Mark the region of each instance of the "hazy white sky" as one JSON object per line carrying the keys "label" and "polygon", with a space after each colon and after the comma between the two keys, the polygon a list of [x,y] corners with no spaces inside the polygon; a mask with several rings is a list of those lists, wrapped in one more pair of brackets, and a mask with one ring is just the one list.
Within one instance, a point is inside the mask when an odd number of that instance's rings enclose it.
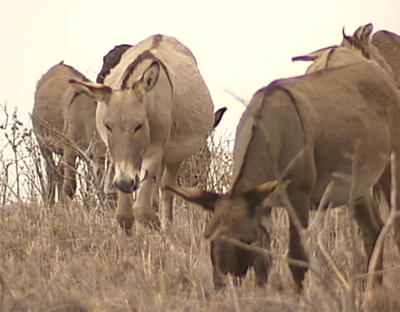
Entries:
{"label": "hazy white sky", "polygon": [[[254,92],[275,79],[300,74],[305,71],[306,64],[291,63],[291,57],[333,44],[341,42],[341,29],[344,25],[350,34],[360,25],[372,22],[376,30],[385,28],[400,34],[400,0],[332,0],[328,1],[314,0],[292,0],[270,1],[261,0],[233,1],[204,0],[200,1],[160,0],[149,1],[119,0],[108,1],[102,0],[0,0],[0,36],[1,40],[0,63],[0,104],[7,102],[9,107],[19,106],[19,116],[27,120],[33,104],[33,96],[37,80],[53,65],[63,60],[77,69],[93,80],[101,67],[103,57],[114,45],[124,43],[134,44],[147,36],[158,33],[174,36],[189,47],[197,58],[199,66],[213,97],[216,109],[226,105],[229,109],[221,126],[233,131],[244,108],[223,90],[227,89],[246,99],[250,99]],[[0,112],[0,125],[3,118]]]}

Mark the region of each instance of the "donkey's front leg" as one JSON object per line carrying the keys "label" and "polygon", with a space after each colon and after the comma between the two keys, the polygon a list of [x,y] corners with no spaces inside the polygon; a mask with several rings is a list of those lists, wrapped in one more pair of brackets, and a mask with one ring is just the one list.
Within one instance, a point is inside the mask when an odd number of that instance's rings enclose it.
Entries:
{"label": "donkey's front leg", "polygon": [[155,190],[159,188],[160,182],[160,174],[164,169],[161,164],[162,155],[162,151],[152,151],[151,156],[143,158],[142,167],[142,174],[141,179],[142,179],[140,187],[138,191],[138,195],[133,207],[133,211],[135,220],[146,225],[149,225],[157,229],[161,228],[160,227],[160,220],[157,214],[157,210],[154,209],[153,200]]}

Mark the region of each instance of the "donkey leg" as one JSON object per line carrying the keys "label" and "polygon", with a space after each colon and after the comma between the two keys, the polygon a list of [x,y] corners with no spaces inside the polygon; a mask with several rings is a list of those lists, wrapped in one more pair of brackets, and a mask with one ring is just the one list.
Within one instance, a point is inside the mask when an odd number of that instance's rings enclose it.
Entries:
{"label": "donkey leg", "polygon": [[[364,246],[366,250],[368,259],[368,263],[370,262],[377,238],[383,226],[383,222],[377,210],[378,208],[370,194],[369,194],[364,197],[357,199],[354,204],[354,208],[353,215],[361,231],[363,239]],[[382,270],[383,254],[383,249],[379,255],[379,259],[377,265],[377,270]],[[378,284],[382,284],[382,276],[378,276],[376,280]]]}
{"label": "donkey leg", "polygon": [[[292,191],[288,192],[290,201],[293,209],[296,214],[302,228],[306,228],[308,223],[308,219],[310,203],[310,197],[306,192],[298,191],[292,189]],[[294,221],[290,217],[289,234],[289,246],[288,257],[299,261],[308,262],[308,258],[304,248],[301,242],[300,235]],[[290,264],[289,266],[298,291],[301,291],[303,288],[303,282],[306,273],[308,269],[307,267]]]}
{"label": "donkey leg", "polygon": [[[155,193],[155,189],[158,189],[160,184],[159,178],[161,173],[164,169],[161,163],[161,157],[155,157],[152,159],[143,160],[143,166],[147,172],[147,176],[140,187],[138,193],[138,195],[133,207],[133,211],[135,218],[135,220],[146,225],[148,225],[156,229],[160,229],[160,220],[156,212],[153,208],[153,198]],[[155,151],[154,155],[162,155],[162,152]]]}
{"label": "donkey leg", "polygon": [[236,260],[235,254],[232,251],[235,249],[231,246],[230,246],[223,242],[215,241],[210,241],[210,255],[212,263],[213,269],[213,277],[214,289],[217,291],[223,290],[226,285],[226,277],[229,270],[226,264],[232,264],[229,262],[227,262],[227,257],[232,260],[234,264]]}
{"label": "donkey leg", "polygon": [[[271,257],[263,254],[257,254],[255,259],[254,268],[255,273],[256,277],[256,281],[258,286],[261,287],[265,286],[267,282],[271,265]],[[260,230],[258,231],[263,232],[258,235],[260,237],[261,241],[261,247],[270,250],[270,237],[269,233],[265,231]]]}
{"label": "donkey leg", "polygon": [[55,163],[53,159],[53,157],[52,152],[48,149],[44,143],[42,143],[38,138],[39,147],[42,155],[45,161],[46,171],[47,182],[47,186],[46,191],[43,197],[43,199],[47,205],[52,206],[53,206],[55,202],[56,186],[56,171],[57,171]]}
{"label": "donkey leg", "polygon": [[[104,163],[105,168],[104,175],[104,180],[103,184],[102,191],[105,194],[106,202],[107,207],[113,209],[117,206],[118,198],[118,193],[112,182],[115,174],[115,170],[114,165],[112,162],[107,159],[106,159]],[[131,206],[132,208],[133,203],[133,201]]]}
{"label": "donkey leg", "polygon": [[222,273],[222,272],[218,266],[213,265],[213,277],[214,289],[217,291],[219,291],[225,288],[226,284],[225,279],[226,278],[226,274]]}
{"label": "donkey leg", "polygon": [[160,187],[163,175],[165,171],[165,169],[163,166],[160,170],[156,179],[156,187],[154,187],[153,194],[153,199],[152,206],[153,210],[157,213],[161,212],[160,211],[159,206],[160,208]]}
{"label": "donkey leg", "polygon": [[393,185],[392,184],[390,189],[388,192],[388,197],[390,197],[392,193],[394,198],[394,203],[391,203],[391,207],[392,205],[396,206],[394,207],[396,211],[397,216],[394,221],[395,239],[396,244],[400,252],[400,216],[399,218],[400,210],[400,186],[399,188],[400,182],[400,156],[398,153],[395,160],[396,166],[394,174],[395,175],[394,179],[397,187],[395,189]]}
{"label": "donkey leg", "polygon": [[73,149],[66,147],[64,150],[63,160],[64,172],[62,188],[62,200],[65,201],[74,197],[76,190],[76,158],[77,156]]}
{"label": "donkey leg", "polygon": [[[379,185],[385,197],[386,201],[390,209],[395,204],[395,209],[398,214],[400,210],[400,188],[394,189],[391,184],[392,177],[391,174],[391,170],[390,166],[387,166],[381,177],[379,181]],[[400,218],[396,217],[394,223],[395,237],[395,241],[398,249],[400,252]],[[400,184],[400,164],[399,157],[397,157],[396,164],[396,170],[394,178],[398,187]],[[392,202],[392,192],[393,192],[395,203]]]}
{"label": "donkey leg", "polygon": [[52,207],[55,203],[56,196],[57,172],[58,170],[52,159],[48,163],[46,160],[46,173],[48,181],[48,184],[46,198],[47,204]]}
{"label": "donkey leg", "polygon": [[[167,166],[164,173],[161,185],[163,190],[166,185],[176,185],[177,176],[182,162]],[[162,191],[162,201],[163,209],[167,212],[168,216],[168,220],[173,223],[173,196],[172,192],[170,192]]]}

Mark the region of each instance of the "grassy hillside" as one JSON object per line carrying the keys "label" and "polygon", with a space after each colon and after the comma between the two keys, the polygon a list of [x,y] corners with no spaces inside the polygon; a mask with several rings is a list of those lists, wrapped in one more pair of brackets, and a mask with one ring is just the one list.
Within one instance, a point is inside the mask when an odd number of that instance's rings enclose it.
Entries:
{"label": "grassy hillside", "polygon": [[[366,279],[358,277],[366,271],[366,258],[356,226],[350,218],[347,208],[343,207],[330,211],[327,215],[327,223],[322,218],[317,221],[308,235],[308,249],[312,268],[307,274],[303,293],[297,294],[294,289],[288,265],[284,259],[288,245],[288,223],[286,211],[274,208],[271,249],[276,254],[267,287],[262,289],[256,287],[253,273],[248,274],[240,286],[234,287],[230,279],[224,292],[214,292],[212,280],[212,269],[209,254],[209,242],[203,239],[203,231],[208,215],[198,207],[188,206],[180,200],[176,201],[174,225],[164,224],[160,231],[155,231],[136,224],[131,237],[118,228],[113,209],[106,209],[93,192],[89,192],[90,183],[79,191],[77,199],[69,204],[58,204],[51,208],[44,205],[41,199],[42,183],[46,182],[40,174],[43,170],[42,161],[36,151],[33,139],[22,125],[18,131],[10,127],[16,123],[8,123],[3,128],[3,146],[1,158],[2,169],[0,175],[0,311],[67,312],[90,311],[197,311],[238,312],[273,311],[361,311],[360,307],[365,297]],[[375,287],[364,311],[400,311],[400,289],[399,256],[391,230],[385,239],[384,272],[383,288]],[[223,141],[211,146],[212,163],[205,180],[210,187],[221,190],[228,186],[231,160]],[[13,130],[18,143],[13,147],[10,139],[5,140],[5,132],[10,138]],[[389,209],[382,207],[382,213],[387,219]],[[322,241],[320,246],[316,240],[320,233]],[[11,147],[11,152],[5,153],[5,146]],[[195,171],[189,164],[187,168]],[[21,133],[28,133],[24,138]],[[323,254],[324,249],[329,257]]]}

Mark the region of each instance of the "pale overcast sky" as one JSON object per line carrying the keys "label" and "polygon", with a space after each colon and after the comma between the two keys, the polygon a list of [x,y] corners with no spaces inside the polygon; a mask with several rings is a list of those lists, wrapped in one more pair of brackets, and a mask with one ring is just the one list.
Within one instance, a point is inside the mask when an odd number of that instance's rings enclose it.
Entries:
{"label": "pale overcast sky", "polygon": [[338,0],[324,1],[320,0],[244,1],[232,1],[204,0],[200,1],[158,0],[149,1],[119,0],[108,1],[100,0],[0,0],[0,36],[1,40],[0,77],[0,104],[7,102],[9,107],[19,106],[19,116],[26,120],[32,108],[34,92],[37,80],[53,65],[63,60],[93,80],[101,67],[103,55],[116,45],[123,43],[134,44],[150,35],[160,33],[174,36],[189,47],[197,58],[200,69],[212,94],[216,109],[225,105],[229,109],[221,128],[235,129],[243,107],[223,90],[227,89],[246,99],[250,99],[254,92],[275,79],[304,73],[307,64],[291,63],[291,57],[340,42],[342,26],[350,34],[360,25],[372,22],[376,30],[385,29],[400,33],[400,0]]}

